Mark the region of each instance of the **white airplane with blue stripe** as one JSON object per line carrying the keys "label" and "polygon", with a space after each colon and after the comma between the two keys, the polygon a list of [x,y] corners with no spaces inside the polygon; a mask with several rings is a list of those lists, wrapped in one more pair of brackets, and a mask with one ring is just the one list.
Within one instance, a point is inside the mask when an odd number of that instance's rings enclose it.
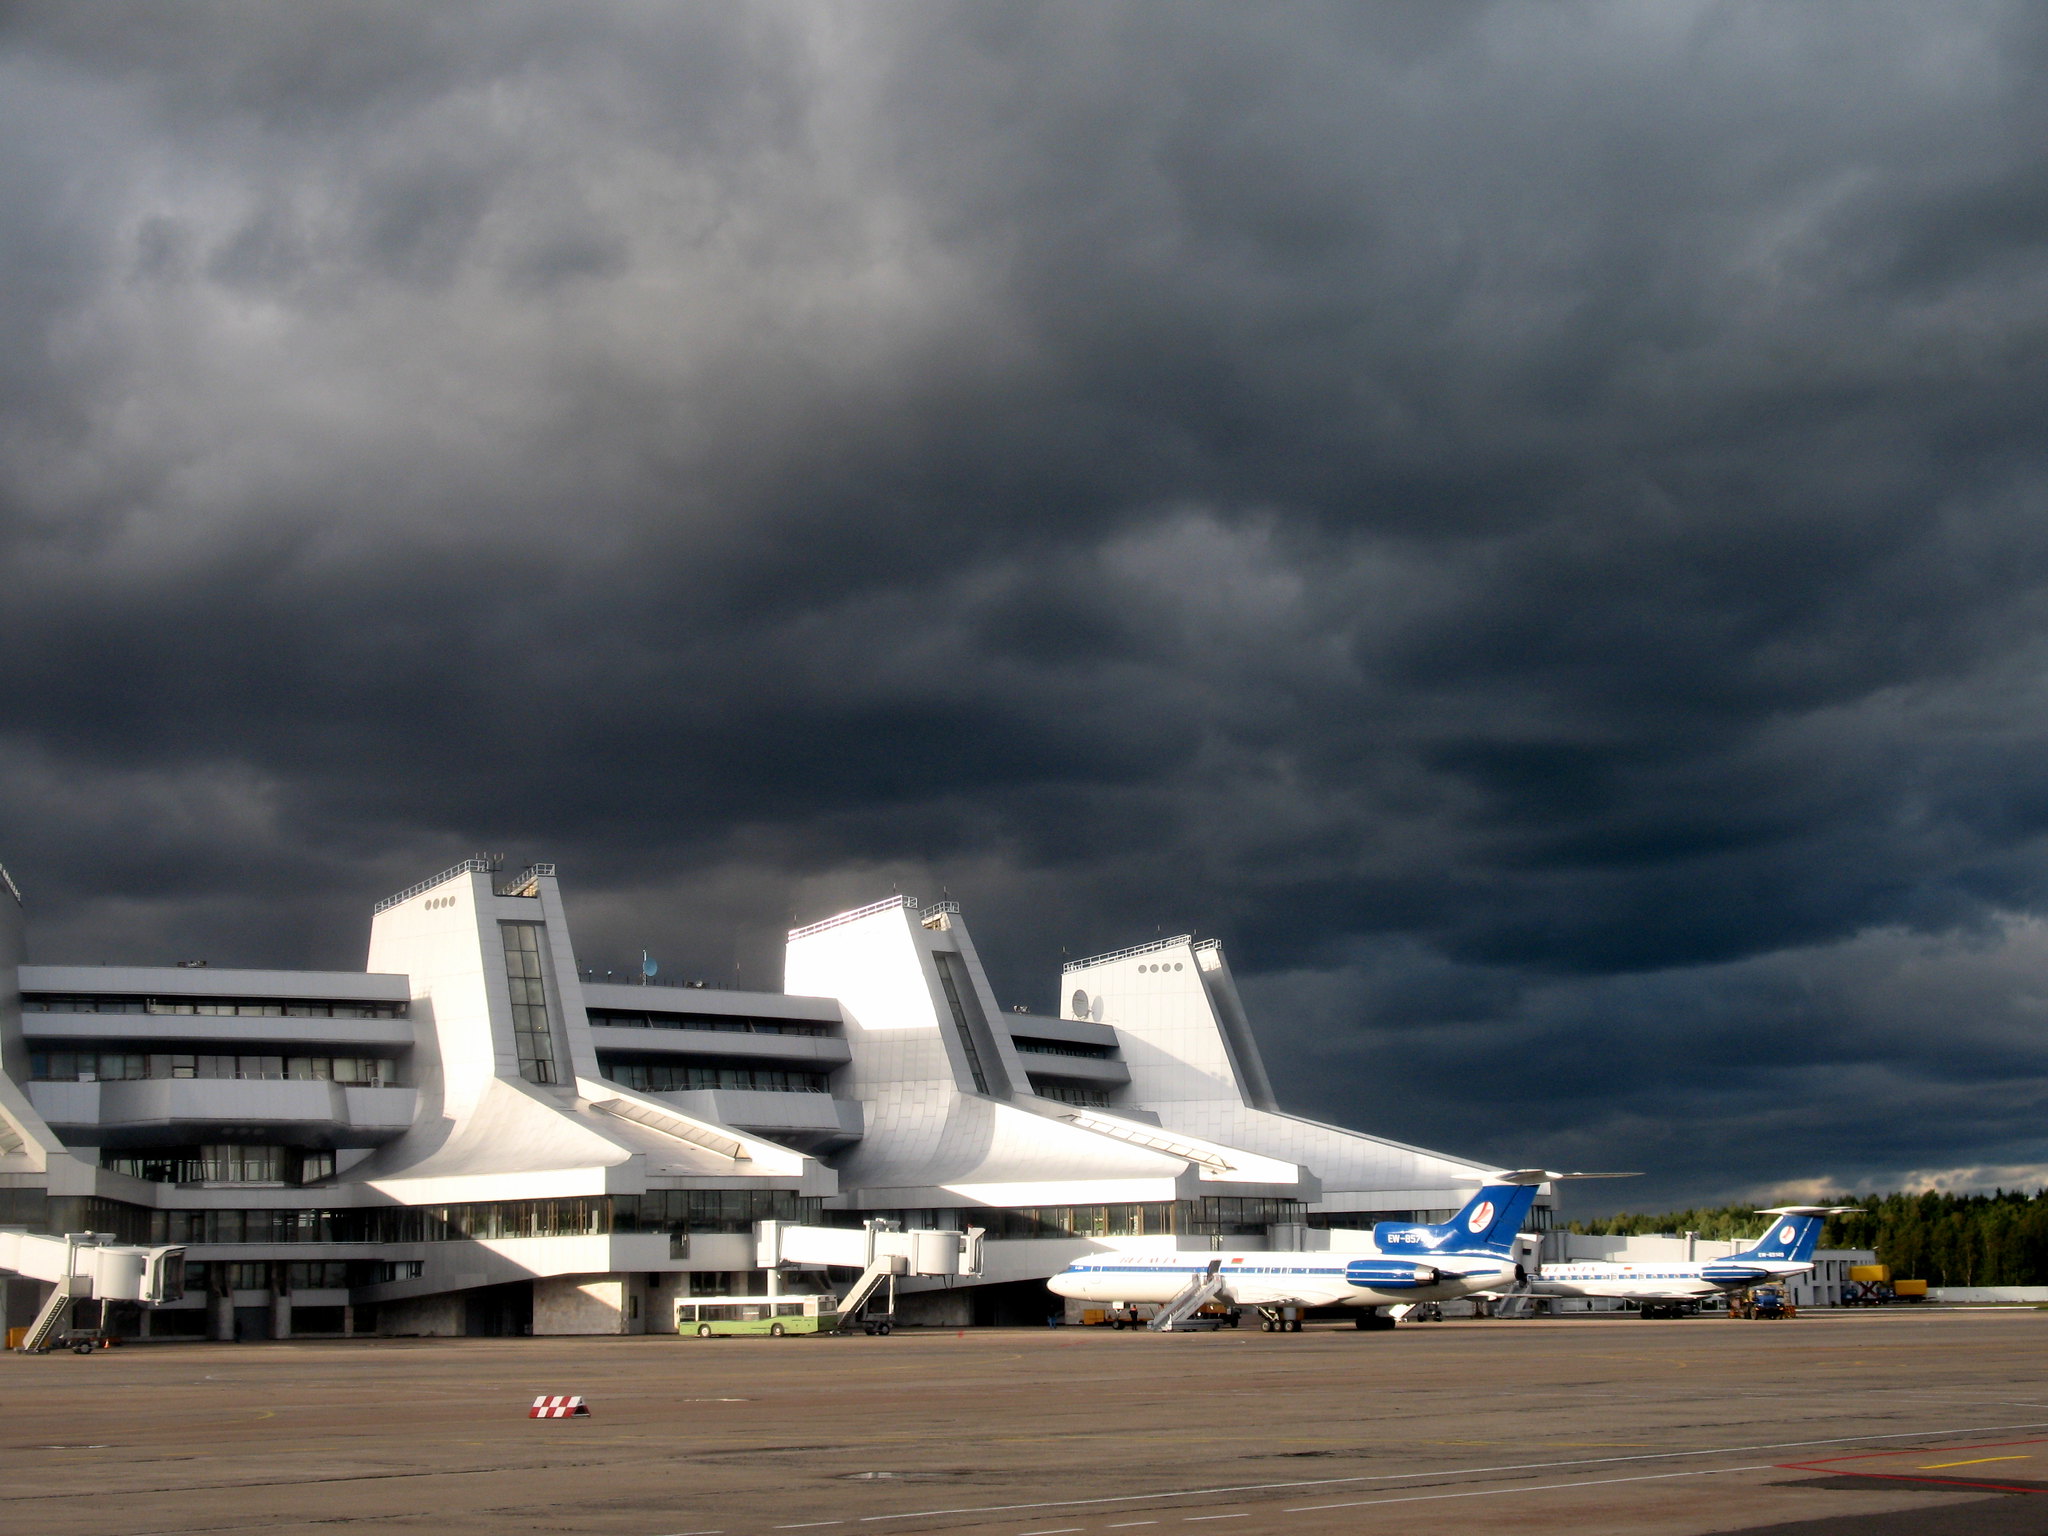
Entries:
{"label": "white airplane with blue stripe", "polygon": [[1813,1255],[1826,1217],[1856,1208],[1805,1206],[1766,1208],[1760,1214],[1779,1218],[1764,1235],[1743,1251],[1723,1258],[1631,1264],[1602,1261],[1576,1261],[1543,1265],[1530,1284],[1534,1294],[1657,1302],[1696,1300],[1799,1275],[1813,1269]]}
{"label": "white airplane with blue stripe", "polygon": [[1385,1221],[1373,1227],[1374,1254],[1356,1255],[1325,1251],[1279,1251],[1221,1254],[1180,1252],[1100,1252],[1077,1260],[1046,1282],[1060,1296],[1113,1305],[1168,1302],[1212,1269],[1225,1288],[1217,1299],[1263,1310],[1336,1305],[1360,1309],[1359,1327],[1371,1326],[1365,1314],[1384,1306],[1454,1300],[1480,1292],[1510,1289],[1525,1277],[1514,1257],[1515,1241],[1541,1183],[1563,1176],[1538,1169],[1497,1174],[1449,1221],[1437,1225]]}

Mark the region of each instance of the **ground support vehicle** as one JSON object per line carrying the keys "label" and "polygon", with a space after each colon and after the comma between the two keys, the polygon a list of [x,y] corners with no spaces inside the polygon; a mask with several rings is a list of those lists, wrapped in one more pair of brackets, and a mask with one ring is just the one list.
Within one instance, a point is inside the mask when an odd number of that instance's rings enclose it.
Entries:
{"label": "ground support vehicle", "polygon": [[[834,1331],[840,1323],[837,1298],[829,1294],[774,1297],[743,1297],[721,1296],[679,1298],[675,1305],[676,1329],[679,1335],[705,1337],[756,1335],[776,1337]],[[875,1325],[868,1324],[867,1332],[877,1332]]]}
{"label": "ground support vehicle", "polygon": [[1912,1279],[1856,1279],[1857,1266],[1851,1269],[1851,1279],[1845,1288],[1841,1301],[1842,1306],[1886,1306],[1896,1303],[1907,1304],[1924,1303],[1929,1299],[1927,1281]]}
{"label": "ground support vehicle", "polygon": [[1729,1298],[1728,1313],[1731,1318],[1763,1320],[1779,1320],[1796,1316],[1796,1308],[1783,1288],[1776,1286],[1761,1286],[1753,1289],[1734,1292]]}
{"label": "ground support vehicle", "polygon": [[96,1350],[116,1347],[121,1341],[115,1336],[95,1328],[61,1330],[41,1352],[48,1352],[53,1348],[67,1348],[78,1355],[90,1355]]}

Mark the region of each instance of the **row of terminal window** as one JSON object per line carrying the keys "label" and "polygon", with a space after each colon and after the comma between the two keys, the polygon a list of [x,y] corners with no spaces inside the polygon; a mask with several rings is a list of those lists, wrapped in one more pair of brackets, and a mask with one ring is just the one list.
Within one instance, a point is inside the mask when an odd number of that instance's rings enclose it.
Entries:
{"label": "row of terminal window", "polygon": [[738,1016],[627,1011],[594,1007],[587,1010],[588,1020],[594,1027],[676,1029],[802,1036],[825,1036],[830,1032],[824,1024]]}
{"label": "row of terminal window", "polygon": [[197,1146],[142,1149],[109,1149],[102,1152],[101,1165],[109,1170],[151,1182],[180,1184],[201,1183],[308,1184],[332,1178],[336,1170],[334,1152],[272,1145],[246,1144],[208,1144]]}
{"label": "row of terminal window", "polygon": [[317,1243],[404,1243],[566,1236],[601,1236],[616,1232],[750,1234],[756,1221],[772,1219],[818,1225],[822,1218],[822,1201],[781,1190],[687,1190],[644,1194],[362,1209],[147,1210],[101,1199],[92,1215],[92,1230],[116,1231],[124,1241],[168,1244]]}
{"label": "row of terminal window", "polygon": [[1032,1073],[1028,1077],[1032,1093],[1036,1096],[1081,1107],[1108,1107],[1111,1102],[1107,1091],[1097,1087],[1060,1081]]}
{"label": "row of terminal window", "polygon": [[[425,1268],[421,1260],[358,1259],[298,1261],[188,1261],[185,1267],[186,1297],[208,1294],[217,1286],[220,1292],[277,1290],[281,1281],[285,1292],[331,1290],[420,1278]],[[745,1297],[765,1294],[765,1272],[689,1272],[686,1293],[692,1296]],[[783,1295],[830,1291],[832,1284],[825,1271],[785,1270],[780,1278]],[[794,1312],[780,1312],[776,1315],[802,1315],[803,1303],[768,1302],[769,1306],[794,1306]]]}
{"label": "row of terminal window", "polygon": [[755,1221],[767,1219],[857,1227],[866,1219],[885,1216],[907,1227],[983,1228],[990,1238],[1050,1238],[1153,1235],[1250,1236],[1277,1224],[1303,1222],[1302,1203],[1278,1198],[1215,1196],[1169,1202],[994,1209],[965,1207],[824,1212],[821,1200],[784,1190],[676,1190],[643,1194],[363,1209],[150,1210],[99,1197],[47,1199],[38,1191],[0,1191],[0,1216],[33,1229],[114,1231],[122,1241],[164,1244],[399,1243],[642,1232],[749,1233]]}
{"label": "row of terminal window", "polygon": [[[1389,1222],[1438,1225],[1449,1221],[1459,1213],[1455,1208],[1414,1210],[1385,1210],[1311,1213],[1304,1219],[1311,1229],[1368,1231],[1378,1224]],[[1552,1229],[1555,1213],[1551,1207],[1537,1204],[1524,1216],[1522,1230],[1536,1232]]]}
{"label": "row of terminal window", "polygon": [[623,1086],[640,1091],[663,1092],[714,1089],[755,1091],[825,1093],[830,1090],[824,1073],[790,1068],[761,1068],[610,1061],[602,1065],[604,1075]]}
{"label": "row of terminal window", "polygon": [[185,1267],[186,1297],[209,1293],[217,1285],[220,1292],[274,1290],[281,1277],[288,1292],[340,1289],[421,1277],[424,1268],[422,1261],[367,1260],[261,1261],[188,1261]]}
{"label": "row of terminal window", "polygon": [[1110,1059],[1111,1050],[1104,1046],[1050,1040],[1024,1036],[1012,1036],[1013,1042],[1017,1050],[1024,1053],[1058,1055],[1081,1058],[1103,1060]]}
{"label": "row of terminal window", "polygon": [[978,1225],[990,1239],[1009,1239],[1178,1235],[1222,1236],[1263,1234],[1271,1225],[1303,1221],[1303,1203],[1279,1198],[1222,1196],[1176,1201],[1020,1208],[939,1208],[831,1213],[834,1224],[857,1225],[865,1218],[887,1217],[908,1227],[936,1227],[959,1230]]}
{"label": "row of terminal window", "polygon": [[270,1017],[358,1019],[396,1019],[408,1016],[405,1002],[340,1002],[280,1000],[166,998],[111,995],[23,994],[22,1006],[25,1013],[65,1013],[224,1017]]}
{"label": "row of terminal window", "polygon": [[391,1086],[396,1080],[395,1064],[387,1058],[357,1056],[103,1051],[37,1051],[30,1055],[30,1077],[36,1081],[125,1081],[163,1079],[242,1079],[330,1081],[352,1086]]}

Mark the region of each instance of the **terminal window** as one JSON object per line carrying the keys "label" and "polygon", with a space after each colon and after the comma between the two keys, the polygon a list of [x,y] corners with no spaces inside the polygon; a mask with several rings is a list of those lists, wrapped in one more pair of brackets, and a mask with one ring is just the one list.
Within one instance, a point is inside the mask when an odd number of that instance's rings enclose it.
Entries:
{"label": "terminal window", "polygon": [[309,1184],[334,1177],[335,1166],[334,1152],[261,1144],[210,1144],[191,1146],[103,1151],[101,1165],[109,1170],[151,1182],[185,1184]]}
{"label": "terminal window", "polygon": [[[822,1220],[822,1200],[782,1190],[687,1190],[628,1195],[356,1209],[146,1210],[109,1201],[48,1202],[65,1207],[43,1217],[44,1226],[65,1219],[72,1224],[57,1230],[122,1231],[124,1241],[187,1244],[293,1243],[405,1243],[563,1236],[600,1236],[615,1232],[677,1232],[751,1234],[754,1222],[769,1218],[815,1225]],[[119,1220],[124,1212],[136,1220]]]}
{"label": "terminal window", "polygon": [[1079,1083],[1046,1077],[1036,1073],[1028,1073],[1027,1077],[1035,1096],[1081,1107],[1110,1107],[1111,1101],[1106,1090]]}
{"label": "terminal window", "polygon": [[23,994],[22,1007],[25,1013],[76,1013],[214,1017],[394,1019],[408,1016],[405,1002],[342,1002],[291,1000],[176,998],[112,995]]}
{"label": "terminal window", "polygon": [[624,1086],[642,1091],[663,1092],[717,1089],[752,1091],[826,1093],[829,1085],[823,1073],[803,1069],[682,1064],[663,1062],[647,1063],[600,1058],[601,1067],[607,1077]]}
{"label": "terminal window", "polygon": [[821,1023],[767,1019],[750,1016],[627,1010],[593,1007],[587,1010],[588,1020],[594,1027],[676,1029],[803,1036],[824,1036],[831,1032]]}
{"label": "terminal window", "polygon": [[547,1007],[541,949],[542,924],[507,922],[501,924],[513,1021],[514,1040],[521,1077],[537,1084],[554,1084],[561,1081]]}
{"label": "terminal window", "polygon": [[384,1058],[353,1056],[289,1056],[278,1054],[236,1053],[99,1051],[33,1051],[30,1058],[31,1081],[198,1079],[315,1080],[362,1086],[389,1086],[394,1080],[394,1063]]}

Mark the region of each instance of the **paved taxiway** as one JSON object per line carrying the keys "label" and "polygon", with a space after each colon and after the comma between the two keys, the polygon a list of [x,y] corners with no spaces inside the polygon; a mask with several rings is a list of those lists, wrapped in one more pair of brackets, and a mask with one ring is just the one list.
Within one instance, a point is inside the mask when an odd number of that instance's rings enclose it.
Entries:
{"label": "paved taxiway", "polygon": [[[1325,1536],[1478,1525],[1578,1535],[1788,1530],[1864,1535],[2048,1533],[2048,1313],[1930,1312],[1806,1316],[1790,1322],[1579,1320],[1441,1323],[1376,1334],[1314,1324],[1302,1334],[1147,1335],[1083,1329],[900,1333],[893,1338],[476,1340],[147,1346],[81,1356],[0,1357],[7,1527],[12,1536],[129,1536],[225,1532],[572,1533],[576,1536],[915,1536],[932,1531],[1002,1536]],[[585,1394],[591,1419],[530,1421],[524,1410],[541,1392]]]}

